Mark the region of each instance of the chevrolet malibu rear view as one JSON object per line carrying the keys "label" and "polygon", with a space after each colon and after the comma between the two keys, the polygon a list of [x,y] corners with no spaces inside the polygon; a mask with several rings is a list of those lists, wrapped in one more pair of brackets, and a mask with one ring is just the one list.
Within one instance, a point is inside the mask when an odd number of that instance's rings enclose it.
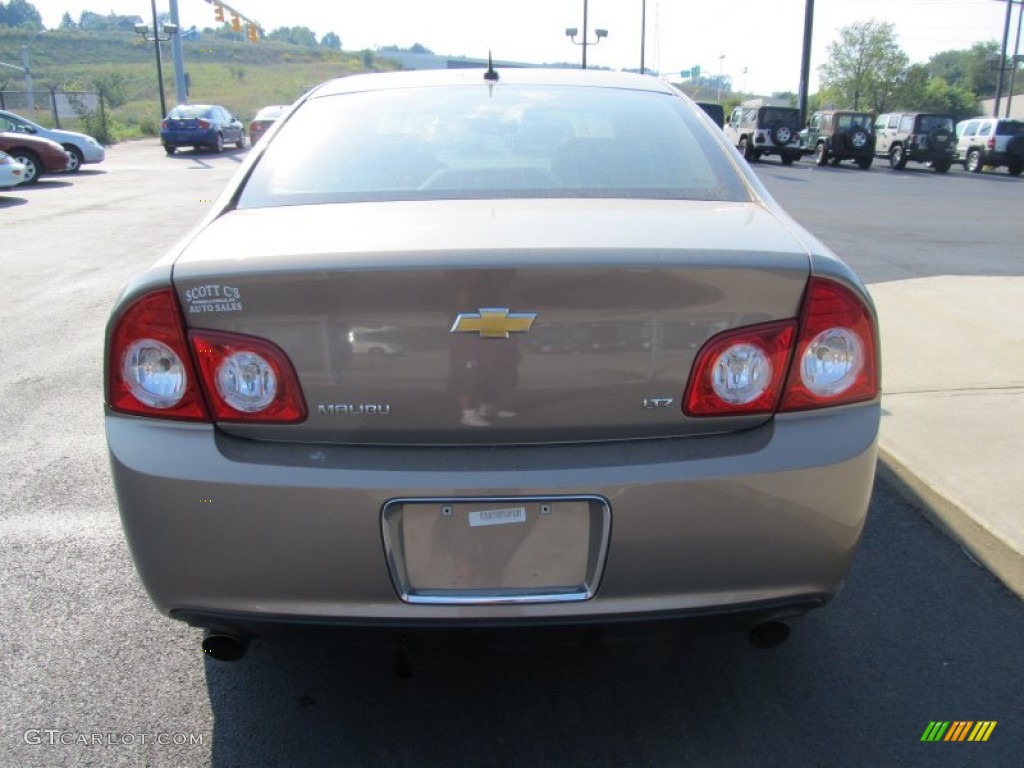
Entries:
{"label": "chevrolet malibu rear view", "polygon": [[844,583],[864,524],[873,480],[880,411],[878,321],[865,289],[848,267],[785,214],[696,105],[654,78],[612,73],[514,69],[352,76],[314,88],[281,121],[273,141],[256,144],[213,211],[166,256],[127,286],[109,321],[106,352],[106,432],[123,525],[138,572],[159,611],[210,631],[203,647],[218,658],[237,658],[251,638],[292,625],[411,630],[612,624],[722,616],[766,645],[779,637],[780,622],[828,602]]}

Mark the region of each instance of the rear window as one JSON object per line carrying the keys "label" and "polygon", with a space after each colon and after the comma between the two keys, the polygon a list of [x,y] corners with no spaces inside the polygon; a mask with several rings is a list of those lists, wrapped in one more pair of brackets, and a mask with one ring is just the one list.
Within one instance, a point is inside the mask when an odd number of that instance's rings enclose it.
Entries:
{"label": "rear window", "polygon": [[996,134],[1000,136],[1009,136],[1024,135],[1024,122],[1012,120],[1004,120],[998,122],[997,127]]}
{"label": "rear window", "polygon": [[952,118],[939,115],[925,115],[919,117],[919,125],[918,132],[923,133],[929,133],[937,129],[943,129],[954,132],[954,122]]}
{"label": "rear window", "polygon": [[187,105],[175,107],[167,116],[171,119],[186,119],[205,118],[210,116],[211,108],[204,106]]}
{"label": "rear window", "polygon": [[791,127],[796,126],[799,121],[799,114],[798,110],[787,108],[781,108],[767,107],[762,108],[760,122],[764,124],[783,124]]}
{"label": "rear window", "polygon": [[557,86],[477,85],[417,88],[330,95],[305,101],[287,120],[256,165],[239,198],[238,208],[324,203],[440,199],[567,197],[678,199],[748,201],[750,195],[705,121],[682,100],[666,94],[619,89]]}
{"label": "rear window", "polygon": [[870,129],[872,126],[872,116],[867,114],[857,115],[844,114],[837,116],[838,124],[838,130],[842,132],[850,130],[854,128],[861,128]]}

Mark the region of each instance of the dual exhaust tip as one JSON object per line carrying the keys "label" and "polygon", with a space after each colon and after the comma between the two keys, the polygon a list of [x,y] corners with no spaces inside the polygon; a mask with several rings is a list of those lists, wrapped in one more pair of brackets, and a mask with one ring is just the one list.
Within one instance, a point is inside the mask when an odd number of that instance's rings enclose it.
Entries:
{"label": "dual exhaust tip", "polygon": [[[205,654],[218,661],[233,662],[241,660],[248,650],[249,640],[235,635],[213,632],[207,632],[202,641],[202,649]],[[755,647],[761,649],[770,649],[778,647],[787,640],[790,634],[790,627],[786,622],[779,620],[770,620],[754,626],[748,633],[748,640]]]}

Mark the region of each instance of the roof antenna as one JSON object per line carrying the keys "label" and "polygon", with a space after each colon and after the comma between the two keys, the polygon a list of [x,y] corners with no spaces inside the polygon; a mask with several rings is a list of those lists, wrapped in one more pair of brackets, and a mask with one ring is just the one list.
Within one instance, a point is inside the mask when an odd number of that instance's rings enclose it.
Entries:
{"label": "roof antenna", "polygon": [[488,56],[488,68],[484,75],[484,79],[488,81],[498,81],[499,77],[498,73],[494,70],[492,60],[492,55],[489,49]]}

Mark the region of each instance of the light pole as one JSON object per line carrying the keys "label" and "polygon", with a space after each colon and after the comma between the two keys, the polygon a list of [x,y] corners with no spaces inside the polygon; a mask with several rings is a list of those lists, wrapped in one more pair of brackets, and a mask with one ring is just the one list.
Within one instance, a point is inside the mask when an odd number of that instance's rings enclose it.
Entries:
{"label": "light pole", "polygon": [[27,110],[31,116],[34,111],[34,87],[32,79],[30,61],[30,46],[39,35],[43,34],[47,30],[43,29],[36,32],[26,43],[21,46],[22,56],[22,67],[24,74],[24,86],[26,91],[27,105]]}
{"label": "light pole", "polygon": [[170,40],[172,35],[178,32],[177,24],[165,24],[162,29],[164,35],[160,36],[155,1],[151,0],[152,16],[153,20],[152,35],[150,37],[150,28],[144,23],[137,24],[134,30],[148,42],[154,41],[157,69],[161,114],[161,121],[166,117],[167,112],[163,78],[160,43]]}
{"label": "light pole", "polygon": [[597,45],[601,39],[608,36],[608,31],[605,29],[595,29],[596,40],[592,42],[587,40],[588,8],[588,0],[584,0],[583,25],[583,36],[581,41],[577,42],[575,38],[578,33],[578,28],[566,28],[565,33],[570,39],[573,44],[582,46],[582,69],[587,69],[587,45]]}
{"label": "light pole", "polygon": [[645,44],[646,22],[646,0],[642,0],[641,29],[640,60],[640,73],[641,75],[645,74]]}
{"label": "light pole", "polygon": [[717,100],[720,105],[721,103],[722,84],[723,78],[723,66],[725,55],[723,54],[718,57],[720,65],[720,69],[718,81],[717,96]]}

